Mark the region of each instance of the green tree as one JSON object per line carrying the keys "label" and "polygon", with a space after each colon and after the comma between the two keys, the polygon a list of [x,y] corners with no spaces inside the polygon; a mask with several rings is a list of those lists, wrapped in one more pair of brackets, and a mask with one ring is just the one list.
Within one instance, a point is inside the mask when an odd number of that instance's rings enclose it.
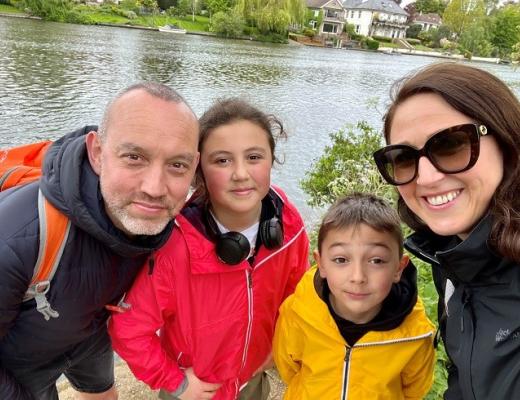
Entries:
{"label": "green tree", "polygon": [[217,35],[231,38],[235,38],[241,36],[243,32],[245,25],[244,21],[241,15],[235,12],[228,13],[220,11],[216,13],[213,17],[209,27],[210,32],[216,33]]}
{"label": "green tree", "polygon": [[477,20],[466,29],[462,34],[460,38],[459,43],[463,50],[464,51],[469,51],[473,56],[490,57],[494,49],[491,40],[491,31],[487,25],[491,24],[486,24],[487,18],[484,19]]}
{"label": "green tree", "polygon": [[492,36],[491,41],[498,49],[501,57],[508,57],[513,50],[513,46],[520,41],[520,6],[516,5],[509,5],[501,9],[499,9],[495,15],[494,22],[492,29]]}
{"label": "green tree", "polygon": [[229,0],[205,0],[206,8],[208,10],[210,17],[218,12],[223,11],[221,12],[228,10],[231,6],[231,1]]}
{"label": "green tree", "polygon": [[424,14],[431,13],[435,13],[441,15],[444,11],[446,7],[446,3],[441,0],[417,0],[415,3],[415,7],[416,11]]}
{"label": "green tree", "polygon": [[236,6],[236,10],[244,19],[247,23],[257,27],[263,31],[271,31],[281,33],[286,32],[289,25],[303,25],[305,21],[307,10],[303,0],[238,0]]}
{"label": "green tree", "polygon": [[443,14],[443,24],[450,28],[453,33],[458,37],[472,24],[478,19],[485,16],[485,5],[483,0],[478,0],[474,1],[470,0],[452,0],[446,8]]}
{"label": "green tree", "polygon": [[157,0],[137,0],[137,4],[142,7],[148,10],[154,10],[158,8],[158,5]]}
{"label": "green tree", "polygon": [[417,38],[422,29],[422,26],[419,24],[412,24],[406,31],[406,37],[409,38]]}
{"label": "green tree", "polygon": [[438,48],[442,47],[441,42],[442,39],[447,39],[451,38],[452,34],[451,30],[445,25],[442,25],[438,28],[432,28],[427,31],[423,31],[419,32],[418,37],[423,43],[425,45],[434,48]]}

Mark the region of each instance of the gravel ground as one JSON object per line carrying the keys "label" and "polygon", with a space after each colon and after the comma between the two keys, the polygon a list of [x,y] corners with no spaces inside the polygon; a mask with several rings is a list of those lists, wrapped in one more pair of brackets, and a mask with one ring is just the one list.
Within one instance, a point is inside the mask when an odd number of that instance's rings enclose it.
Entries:
{"label": "gravel ground", "polygon": [[[145,384],[137,380],[132,374],[125,363],[123,361],[119,361],[116,365],[115,369],[116,379],[116,384],[119,394],[119,400],[157,400],[157,394],[146,386]],[[284,385],[280,380],[278,374],[275,369],[272,369],[267,372],[270,378],[271,390],[271,394],[269,400],[281,400],[284,392]],[[64,380],[58,384],[59,396],[60,400],[74,400],[74,392],[67,381]]]}

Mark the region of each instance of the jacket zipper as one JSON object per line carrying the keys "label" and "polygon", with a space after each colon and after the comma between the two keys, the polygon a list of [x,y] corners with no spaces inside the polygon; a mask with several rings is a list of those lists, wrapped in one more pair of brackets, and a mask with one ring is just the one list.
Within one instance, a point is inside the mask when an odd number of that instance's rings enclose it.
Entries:
{"label": "jacket zipper", "polygon": [[342,400],[346,400],[348,396],[348,389],[349,369],[350,363],[351,347],[347,346],[345,346],[345,354],[343,366],[342,381],[342,389],[340,399]]}
{"label": "jacket zipper", "polygon": [[[252,327],[253,317],[253,283],[252,270],[253,269],[249,268],[245,270],[246,276],[246,283],[248,298],[248,322],[246,335],[245,340],[243,353],[241,366],[240,371],[244,369],[247,358],[249,345],[250,343]],[[237,383],[239,383],[238,380],[237,378]]]}
{"label": "jacket zipper", "polygon": [[[471,360],[473,353],[473,345],[474,335],[473,318],[471,304],[472,293],[469,287],[465,287],[462,294],[462,304],[460,320],[461,342],[461,354],[467,355],[463,359],[464,365],[458,370],[459,382],[465,399],[475,399],[472,382]],[[469,316],[466,318],[466,314]]]}
{"label": "jacket zipper", "polygon": [[372,347],[375,346],[408,342],[412,342],[422,340],[429,337],[433,336],[434,332],[431,331],[424,334],[413,337],[390,340],[386,341],[365,343],[356,344],[352,347],[346,346],[346,352],[344,360],[343,372],[342,383],[342,390],[340,400],[348,400],[349,371],[351,354],[354,348]]}

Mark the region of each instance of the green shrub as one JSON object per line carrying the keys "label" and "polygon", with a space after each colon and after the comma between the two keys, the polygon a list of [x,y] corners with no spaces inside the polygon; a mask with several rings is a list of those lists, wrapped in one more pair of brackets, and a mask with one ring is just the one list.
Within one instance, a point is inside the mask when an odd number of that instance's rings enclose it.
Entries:
{"label": "green shrub", "polygon": [[409,44],[413,45],[417,45],[421,44],[421,40],[420,39],[410,38],[407,37],[406,40]]}
{"label": "green shrub", "polygon": [[308,28],[304,28],[302,33],[306,36],[311,38],[315,36],[316,35],[316,31],[314,29]]}
{"label": "green shrub", "polygon": [[243,32],[245,25],[243,18],[235,12],[226,13],[221,11],[213,15],[209,28],[210,32],[213,32],[220,36],[232,38],[236,38],[241,36]]}
{"label": "green shrub", "polygon": [[414,24],[410,26],[409,26],[407,30],[406,31],[406,36],[407,40],[409,38],[417,39],[419,34],[422,30],[422,26],[419,24]]}
{"label": "green shrub", "polygon": [[372,39],[376,40],[380,42],[390,43],[394,40],[392,38],[382,37],[384,36],[380,36],[374,35],[376,36],[372,36]]}
{"label": "green shrub", "polygon": [[369,38],[367,38],[366,45],[369,50],[376,50],[378,49],[380,44],[379,41]]}
{"label": "green shrub", "polygon": [[87,25],[94,24],[94,23],[93,19],[87,14],[81,13],[80,11],[76,10],[72,10],[66,13],[65,17],[64,22],[70,23],[83,24],[89,24]]}

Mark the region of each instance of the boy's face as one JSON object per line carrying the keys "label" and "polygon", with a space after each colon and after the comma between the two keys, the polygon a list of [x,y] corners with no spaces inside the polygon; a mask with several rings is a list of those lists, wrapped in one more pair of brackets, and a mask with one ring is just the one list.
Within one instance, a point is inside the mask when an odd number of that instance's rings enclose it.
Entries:
{"label": "boy's face", "polygon": [[315,250],[314,256],[319,268],[320,276],[326,279],[331,292],[330,300],[335,312],[343,318],[357,324],[367,323],[373,319],[380,311],[382,303],[389,293],[393,283],[397,283],[400,279],[403,270],[408,262],[408,256],[399,257],[399,248],[396,239],[389,233],[375,230],[364,224],[337,230],[332,230],[328,232],[321,246],[321,254]]}

